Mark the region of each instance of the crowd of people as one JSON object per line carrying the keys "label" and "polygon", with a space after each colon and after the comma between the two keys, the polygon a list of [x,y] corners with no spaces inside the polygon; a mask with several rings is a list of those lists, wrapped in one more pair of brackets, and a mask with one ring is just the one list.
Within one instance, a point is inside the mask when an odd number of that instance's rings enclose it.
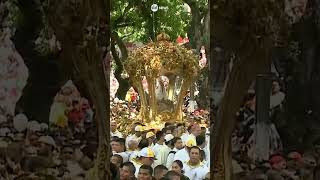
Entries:
{"label": "crowd of people", "polygon": [[124,180],[138,179],[139,180],[181,179],[200,180],[208,179],[210,174],[210,160],[209,137],[209,132],[205,124],[202,124],[200,120],[193,120],[195,119],[182,123],[174,124],[170,123],[166,123],[162,129],[154,129],[138,122],[133,124],[131,127],[131,132],[128,134],[123,134],[117,130],[117,121],[113,120],[111,122],[111,147],[113,154],[110,161],[119,168],[119,179]]}
{"label": "crowd of people", "polygon": [[35,121],[28,121],[28,118],[23,114],[17,114],[14,118],[6,117],[1,117],[0,142],[0,179],[10,180],[17,179],[25,180],[32,179],[38,180],[61,179],[84,179],[87,170],[93,167],[94,160],[96,156],[96,152],[98,144],[97,141],[96,129],[93,124],[88,125],[86,133],[76,133],[69,128],[61,129],[51,128],[48,124]]}
{"label": "crowd of people", "polygon": [[98,141],[96,127],[93,118],[93,109],[88,100],[80,96],[76,88],[70,80],[61,90],[54,99],[50,114],[49,122],[40,122],[33,120],[29,120],[25,114],[19,113],[14,116],[10,115],[0,115],[0,179],[10,180],[17,179],[21,179],[25,180],[32,179],[36,180],[63,179],[65,180],[70,179],[84,179],[87,171],[93,167],[94,162],[98,145]]}
{"label": "crowd of people", "polygon": [[[237,180],[301,180],[320,180],[319,155],[320,151],[319,147],[320,141],[315,141],[313,149],[306,150],[302,152],[294,149],[288,149],[284,147],[276,125],[279,119],[273,117],[279,117],[277,113],[281,113],[285,99],[285,95],[281,90],[279,81],[274,80],[272,84],[272,90],[270,98],[270,120],[264,128],[264,136],[266,137],[263,142],[263,147],[257,145],[258,138],[256,137],[260,130],[256,118],[256,97],[254,91],[249,91],[247,95],[244,98],[243,105],[236,116],[237,122],[235,130],[232,137],[232,142],[233,170]],[[262,157],[256,157],[261,154],[256,153],[262,148],[263,151]]]}
{"label": "crowd of people", "polygon": [[[75,180],[85,179],[87,171],[93,167],[96,156],[98,144],[97,132],[93,119],[93,110],[88,101],[75,92],[74,86],[70,82],[60,90],[54,100],[49,123],[42,123],[29,119],[22,113],[13,116],[0,116],[0,179],[50,179]],[[210,179],[210,136],[208,111],[196,109],[192,114],[188,110],[188,101],[183,108],[186,115],[183,122],[175,123],[164,123],[162,127],[151,127],[143,123],[129,121],[137,118],[139,111],[139,97],[131,90],[125,100],[113,99],[111,106],[110,132],[111,136],[110,143],[112,152],[110,157],[112,172],[115,179],[128,180],[176,180],[180,179],[199,180]],[[232,137],[232,163],[235,179],[240,180],[320,180],[319,162],[320,158],[320,141],[314,142],[314,149],[305,152],[287,151],[282,145],[281,140],[274,122],[269,122],[267,134],[269,141],[267,146],[268,159],[260,160],[256,157],[256,146],[257,122],[255,118],[255,94],[252,90],[244,99],[243,105],[237,114],[237,124]],[[279,84],[275,81],[273,85],[270,110],[271,115],[281,108],[285,95],[279,90]]]}

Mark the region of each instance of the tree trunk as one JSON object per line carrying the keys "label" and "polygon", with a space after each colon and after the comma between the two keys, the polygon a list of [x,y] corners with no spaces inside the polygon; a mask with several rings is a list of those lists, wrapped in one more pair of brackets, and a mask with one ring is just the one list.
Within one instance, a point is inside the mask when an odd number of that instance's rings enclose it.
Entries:
{"label": "tree trunk", "polygon": [[[63,59],[65,61],[71,61],[72,65],[69,70],[75,70],[80,79],[84,81],[94,105],[96,111],[95,118],[97,122],[99,141],[98,155],[95,164],[94,168],[90,170],[87,176],[87,179],[93,179],[102,180],[111,179],[109,150],[110,129],[109,112],[106,110],[109,109],[109,95],[110,93],[106,78],[104,70],[105,70],[104,59],[107,48],[109,45],[109,27],[106,21],[110,20],[110,10],[109,1],[98,0],[86,1],[79,0],[77,1],[64,1],[63,3],[55,1],[50,2],[48,12],[48,19],[49,23],[54,30],[57,38],[61,43]],[[103,35],[108,37],[102,39],[98,36]],[[91,32],[86,29],[91,26]],[[110,72],[107,69],[108,76]]]}
{"label": "tree trunk", "polygon": [[[128,52],[126,47],[124,43],[121,38],[120,38],[116,32],[113,32],[112,35],[112,42],[111,44],[112,54],[116,63],[117,67],[114,74],[119,83],[119,87],[117,92],[116,95],[119,99],[125,99],[126,94],[130,87],[129,81],[127,79],[123,79],[121,76],[121,73],[122,75],[124,69],[123,66],[123,61],[124,63],[128,56]],[[115,45],[117,44],[121,52],[122,57],[121,58],[119,57],[115,48]]]}
{"label": "tree trunk", "polygon": [[231,155],[231,137],[235,124],[235,115],[240,107],[243,98],[247,92],[251,84],[254,80],[257,73],[263,72],[267,67],[270,67],[270,61],[268,57],[267,52],[263,49],[256,49],[255,53],[249,56],[246,60],[242,58],[243,62],[238,61],[233,68],[221,103],[219,107],[218,115],[216,123],[214,132],[216,133],[213,141],[214,153],[213,159],[214,177],[215,180],[231,180],[233,174],[232,170]]}

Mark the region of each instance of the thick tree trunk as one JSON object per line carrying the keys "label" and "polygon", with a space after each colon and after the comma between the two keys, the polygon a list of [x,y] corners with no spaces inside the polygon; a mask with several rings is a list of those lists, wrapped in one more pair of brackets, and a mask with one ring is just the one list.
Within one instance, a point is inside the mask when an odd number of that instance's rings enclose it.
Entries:
{"label": "thick tree trunk", "polygon": [[[211,166],[214,170],[212,174],[212,179],[217,180],[231,180],[233,175],[231,157],[231,137],[234,129],[236,112],[239,110],[243,98],[257,74],[266,72],[270,69],[271,59],[269,56],[270,50],[274,45],[277,38],[283,39],[279,32],[275,32],[273,27],[276,26],[282,30],[280,23],[283,10],[280,2],[271,4],[275,6],[270,6],[270,1],[263,1],[258,3],[255,1],[249,1],[245,3],[238,1],[222,1],[216,0],[214,3],[210,2],[211,16],[211,25],[210,44],[212,50],[219,46],[223,49],[235,53],[236,59],[229,76],[222,101],[219,105],[218,115],[214,120],[214,124],[211,124],[214,133],[212,137],[211,146],[213,150],[213,155],[211,158]],[[214,50],[211,53],[211,60],[216,55]],[[215,64],[210,64],[210,70],[212,75],[212,65],[215,66]],[[265,20],[272,16],[272,21]],[[250,18],[254,15],[257,15],[253,20]],[[211,123],[214,117],[211,116]]]}
{"label": "thick tree trunk", "polygon": [[[98,0],[88,1],[80,1],[64,1],[63,3],[55,1],[49,3],[48,12],[48,19],[51,26],[55,31],[57,39],[61,42],[62,50],[63,60],[71,62],[72,66],[69,70],[75,70],[80,79],[84,81],[94,105],[96,112],[96,116],[99,138],[99,146],[97,159],[96,159],[94,168],[88,173],[87,179],[107,180],[111,178],[109,154],[110,154],[109,147],[110,132],[109,115],[108,111],[109,107],[109,90],[104,70],[105,70],[104,59],[106,50],[109,45],[109,26],[107,26],[107,22],[110,18],[109,9],[109,1]],[[89,27],[91,28],[91,33],[86,29]],[[100,35],[108,36],[105,38],[101,38]],[[111,72],[107,71],[108,75]]]}
{"label": "thick tree trunk", "polygon": [[214,180],[231,180],[233,175],[231,159],[231,137],[235,124],[235,115],[239,108],[242,102],[243,97],[247,92],[251,84],[254,80],[257,73],[264,72],[266,68],[270,67],[270,61],[267,54],[266,48],[264,49],[257,49],[249,56],[245,60],[243,57],[242,62],[238,61],[233,68],[228,82],[226,88],[222,101],[219,107],[218,116],[215,125],[215,135],[213,148],[214,148],[213,164],[211,165],[214,170]]}

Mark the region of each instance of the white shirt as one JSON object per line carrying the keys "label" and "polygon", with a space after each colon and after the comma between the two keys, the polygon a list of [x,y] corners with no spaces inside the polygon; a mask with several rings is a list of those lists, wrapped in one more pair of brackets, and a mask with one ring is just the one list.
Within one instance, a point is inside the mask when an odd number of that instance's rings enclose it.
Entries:
{"label": "white shirt", "polygon": [[158,165],[166,165],[167,161],[167,159],[168,155],[171,150],[171,148],[166,145],[162,145],[161,149],[159,150],[157,156],[156,154],[156,159],[153,164],[154,168],[155,167]]}
{"label": "white shirt", "polygon": [[132,159],[137,157],[139,152],[138,150],[132,151],[128,151],[130,150],[126,151],[126,152],[128,156],[130,162]]}
{"label": "white shirt", "polygon": [[179,150],[177,148],[173,148],[172,151],[176,152],[174,153],[172,153],[168,152],[171,154],[168,154],[166,165],[167,168],[170,169],[171,169],[172,164],[174,161],[175,153]]}
{"label": "white shirt", "polygon": [[142,165],[142,164],[138,162],[133,159],[131,162],[132,162],[135,167],[135,171],[136,169],[135,174],[136,179],[138,176],[139,170]]}
{"label": "white shirt", "polygon": [[183,174],[186,176],[191,180],[201,180],[205,179],[206,176],[209,172],[209,168],[203,163],[201,163],[197,166],[193,166],[189,165],[188,161],[182,166],[184,167],[183,169],[185,173]]}
{"label": "white shirt", "polygon": [[112,154],[117,154],[121,156],[123,158],[123,162],[128,162],[129,160],[128,154],[125,152],[121,152],[117,153],[115,152]]}
{"label": "white shirt", "polygon": [[186,142],[187,141],[190,134],[187,132],[185,132],[181,137],[181,139],[184,146]]}
{"label": "white shirt", "polygon": [[111,137],[114,137],[115,136],[119,138],[123,138],[123,137],[122,133],[117,130],[115,132],[111,132],[110,130]]}
{"label": "white shirt", "polygon": [[154,151],[155,156],[157,156],[157,155],[160,150],[164,145],[162,145],[157,143],[152,147],[153,153]]}
{"label": "white shirt", "polygon": [[180,160],[181,162],[185,162],[189,161],[190,157],[189,159],[189,154],[187,150],[184,148],[176,152],[174,157],[174,161],[176,160]]}
{"label": "white shirt", "polygon": [[186,140],[193,139],[196,143],[196,136],[195,135],[191,133],[188,137],[188,139]]}
{"label": "white shirt", "polygon": [[210,169],[210,150],[208,145],[202,150],[204,150],[206,157],[205,158],[206,163],[207,161],[207,165]]}

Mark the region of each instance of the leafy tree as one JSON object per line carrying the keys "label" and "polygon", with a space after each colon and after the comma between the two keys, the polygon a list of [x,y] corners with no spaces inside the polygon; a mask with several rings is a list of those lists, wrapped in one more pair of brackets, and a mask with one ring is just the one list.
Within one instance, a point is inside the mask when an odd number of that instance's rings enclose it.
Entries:
{"label": "leafy tree", "polygon": [[[124,69],[123,65],[128,55],[128,53],[124,42],[141,42],[145,43],[154,39],[154,35],[160,32],[164,32],[174,39],[178,36],[186,33],[189,27],[190,16],[186,10],[183,1],[179,0],[167,1],[169,0],[161,0],[156,2],[160,8],[158,11],[153,14],[151,10],[152,1],[134,0],[126,1],[122,0],[118,1],[114,0],[112,3],[111,14],[111,25],[112,29],[111,44],[111,49],[115,64],[115,76],[119,82],[119,89],[116,95],[123,100],[129,87],[129,83],[127,79],[122,79],[121,75]],[[121,56],[119,56],[116,50],[117,46],[121,52]],[[162,7],[166,7],[163,10]]]}

